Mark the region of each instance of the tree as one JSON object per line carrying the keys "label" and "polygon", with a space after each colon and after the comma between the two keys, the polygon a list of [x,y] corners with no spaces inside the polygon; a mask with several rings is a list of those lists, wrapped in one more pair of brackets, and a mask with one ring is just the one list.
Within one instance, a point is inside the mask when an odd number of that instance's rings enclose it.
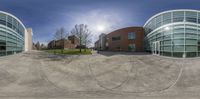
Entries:
{"label": "tree", "polygon": [[87,30],[84,35],[83,39],[85,46],[85,50],[84,50],[86,53],[86,49],[88,45],[92,42],[91,36],[92,36],[91,32],[88,30]]}
{"label": "tree", "polygon": [[39,41],[35,44],[36,50],[40,50],[40,42]]}
{"label": "tree", "polygon": [[56,31],[55,36],[55,40],[60,40],[65,38],[65,29],[62,27]]}
{"label": "tree", "polygon": [[88,28],[88,26],[84,24],[80,24],[78,25],[76,24],[74,28],[71,30],[71,34],[76,36],[79,40],[79,45],[80,53],[83,46],[84,44],[85,46],[85,52],[86,50],[86,45],[88,45],[88,44],[91,40],[90,41],[91,33]]}
{"label": "tree", "polygon": [[54,36],[55,37],[55,41],[61,40],[60,41],[61,45],[61,49],[60,47],[62,53],[63,53],[65,41],[66,36],[67,36],[65,32],[65,30],[62,26],[61,28],[57,30]]}

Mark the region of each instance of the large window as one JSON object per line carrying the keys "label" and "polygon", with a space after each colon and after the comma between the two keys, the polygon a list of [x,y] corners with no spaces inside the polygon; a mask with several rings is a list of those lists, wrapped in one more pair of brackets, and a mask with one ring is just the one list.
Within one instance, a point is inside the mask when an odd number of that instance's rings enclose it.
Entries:
{"label": "large window", "polygon": [[128,52],[129,51],[133,52],[136,51],[136,49],[135,44],[129,44],[128,48]]}
{"label": "large window", "polygon": [[186,11],[186,21],[189,22],[197,23],[197,12]]}
{"label": "large window", "polygon": [[171,13],[172,12],[163,14],[163,25],[170,23],[171,23]]}
{"label": "large window", "polygon": [[119,36],[115,37],[112,37],[112,41],[116,41],[121,40],[121,37]]}
{"label": "large window", "polygon": [[184,11],[175,11],[177,12],[173,12],[173,22],[183,22],[184,20]]}
{"label": "large window", "polygon": [[6,25],[6,15],[5,14],[1,14],[0,12],[0,24],[5,25]]}
{"label": "large window", "polygon": [[128,39],[130,40],[131,39],[135,39],[136,37],[136,36],[134,32],[130,32],[129,34],[128,32]]}

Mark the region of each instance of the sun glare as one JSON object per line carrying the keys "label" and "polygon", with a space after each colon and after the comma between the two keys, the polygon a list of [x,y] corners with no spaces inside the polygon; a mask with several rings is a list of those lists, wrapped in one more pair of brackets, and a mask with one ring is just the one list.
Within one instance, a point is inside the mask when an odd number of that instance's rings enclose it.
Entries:
{"label": "sun glare", "polygon": [[97,27],[97,31],[101,32],[105,30],[105,26],[101,25],[98,25]]}

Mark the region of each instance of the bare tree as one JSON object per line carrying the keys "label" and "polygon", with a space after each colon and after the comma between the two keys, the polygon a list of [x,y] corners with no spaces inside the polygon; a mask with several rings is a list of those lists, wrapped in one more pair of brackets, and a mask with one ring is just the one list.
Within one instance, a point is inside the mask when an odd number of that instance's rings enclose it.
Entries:
{"label": "bare tree", "polygon": [[65,41],[66,36],[67,36],[65,32],[65,30],[62,26],[61,28],[57,30],[54,36],[55,37],[55,41],[56,41],[60,40],[61,44],[61,48],[60,48],[62,53],[63,53]]}
{"label": "bare tree", "polygon": [[40,50],[40,46],[41,48],[40,43],[39,41],[35,44],[36,50]]}
{"label": "bare tree", "polygon": [[56,31],[55,36],[55,40],[60,40],[65,38],[65,29],[62,27]]}
{"label": "bare tree", "polygon": [[89,45],[92,41],[91,36],[92,36],[91,32],[87,29],[84,34],[83,41],[84,41],[85,49],[84,51],[86,52],[87,45],[88,47]]}
{"label": "bare tree", "polygon": [[86,52],[86,47],[91,40],[90,41],[91,33],[88,28],[87,25],[83,24],[78,24],[80,25],[75,25],[75,27],[71,30],[71,34],[76,36],[79,40],[79,47],[80,53],[82,48],[84,46],[85,46],[85,50]]}

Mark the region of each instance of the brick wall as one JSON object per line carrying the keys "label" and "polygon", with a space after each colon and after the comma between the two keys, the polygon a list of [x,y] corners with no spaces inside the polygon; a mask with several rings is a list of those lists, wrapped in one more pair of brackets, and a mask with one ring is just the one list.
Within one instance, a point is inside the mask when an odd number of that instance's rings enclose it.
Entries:
{"label": "brick wall", "polygon": [[[113,51],[119,51],[119,46],[120,48],[120,50],[123,51],[129,51],[128,48],[129,44],[135,44],[136,48],[136,52],[143,52],[144,50],[143,44],[144,34],[144,29],[141,27],[127,27],[129,28],[125,28],[117,30],[108,34],[107,37],[108,46],[108,50]],[[136,38],[133,40],[129,40],[128,37],[128,33],[131,33],[129,32],[134,32],[136,34]],[[117,37],[120,36],[120,40],[113,41],[112,38],[113,37]]]}

